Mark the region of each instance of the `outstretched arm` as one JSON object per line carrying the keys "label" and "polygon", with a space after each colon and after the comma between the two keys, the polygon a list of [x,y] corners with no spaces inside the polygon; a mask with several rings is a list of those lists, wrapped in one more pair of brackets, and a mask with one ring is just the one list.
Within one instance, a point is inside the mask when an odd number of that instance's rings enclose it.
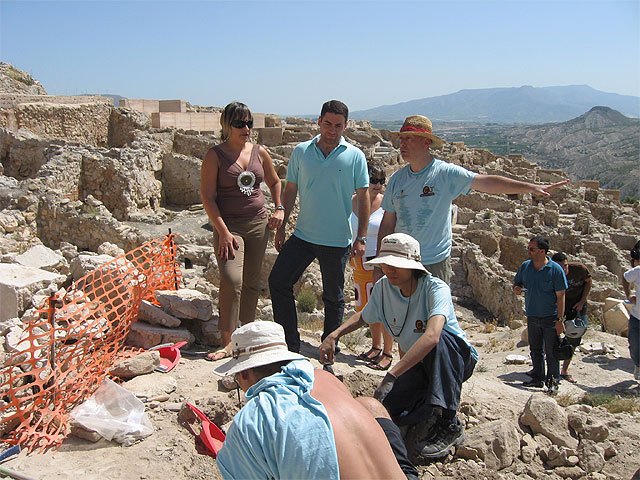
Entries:
{"label": "outstretched arm", "polygon": [[494,194],[516,194],[529,193],[539,196],[549,196],[556,189],[569,183],[569,180],[565,180],[551,184],[535,184],[496,175],[487,175],[479,174],[473,180],[471,186],[472,189],[480,192]]}

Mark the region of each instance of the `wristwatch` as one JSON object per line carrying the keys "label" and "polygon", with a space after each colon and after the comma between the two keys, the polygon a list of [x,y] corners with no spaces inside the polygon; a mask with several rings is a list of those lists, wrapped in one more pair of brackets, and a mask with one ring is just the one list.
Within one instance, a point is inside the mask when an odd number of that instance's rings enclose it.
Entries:
{"label": "wristwatch", "polygon": [[275,207],[275,210],[280,210],[284,211],[285,209],[286,208],[282,205],[279,205]]}
{"label": "wristwatch", "polygon": [[360,237],[356,237],[355,241],[359,241],[364,245],[366,245],[367,241],[367,237],[366,236],[362,236]]}

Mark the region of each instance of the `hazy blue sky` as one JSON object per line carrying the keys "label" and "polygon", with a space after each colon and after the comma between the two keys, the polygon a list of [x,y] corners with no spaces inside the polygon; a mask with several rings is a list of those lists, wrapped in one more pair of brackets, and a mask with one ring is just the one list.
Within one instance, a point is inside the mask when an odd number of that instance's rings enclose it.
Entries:
{"label": "hazy blue sky", "polygon": [[26,71],[42,82],[49,94],[114,93],[130,98],[183,99],[195,104],[222,106],[235,99],[245,102],[255,111],[297,114],[317,113],[323,100],[341,98],[354,110],[451,93],[464,89],[529,85],[538,86],[584,84],[608,92],[640,96],[640,1],[628,1],[344,1],[215,1],[43,2],[0,0],[0,59]]}

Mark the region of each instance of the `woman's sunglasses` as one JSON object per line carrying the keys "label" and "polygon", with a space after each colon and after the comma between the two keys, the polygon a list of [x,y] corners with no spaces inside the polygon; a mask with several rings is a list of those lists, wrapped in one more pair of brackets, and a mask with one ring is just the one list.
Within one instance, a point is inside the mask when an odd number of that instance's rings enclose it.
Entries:
{"label": "woman's sunglasses", "polygon": [[371,178],[370,181],[371,184],[379,184],[384,185],[385,183],[385,179],[379,178]]}
{"label": "woman's sunglasses", "polygon": [[231,122],[231,126],[235,128],[241,129],[242,128],[247,127],[252,130],[254,124],[253,120],[235,120]]}

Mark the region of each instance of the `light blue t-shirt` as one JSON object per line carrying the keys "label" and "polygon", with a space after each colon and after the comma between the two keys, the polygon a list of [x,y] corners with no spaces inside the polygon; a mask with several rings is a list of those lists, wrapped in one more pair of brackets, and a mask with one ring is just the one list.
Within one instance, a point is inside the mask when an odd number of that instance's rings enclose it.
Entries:
{"label": "light blue t-shirt", "polygon": [[478,353],[468,341],[456,318],[450,290],[446,283],[436,277],[429,275],[419,278],[416,290],[409,298],[403,296],[399,288],[392,285],[384,275],[375,285],[368,302],[362,312],[362,318],[367,324],[382,323],[384,327],[394,338],[398,343],[401,350],[406,353],[421,336],[425,333],[428,319],[436,315],[443,315],[446,320],[443,328],[450,333],[464,340],[470,347],[473,358],[478,361]]}
{"label": "light blue t-shirt", "polygon": [[224,479],[336,479],[340,477],[337,453],[332,425],[323,404],[311,396],[314,380],[314,370],[310,362],[304,359],[292,361],[282,368],[281,372],[262,379],[246,391],[247,404],[236,414],[217,458],[218,467]]}
{"label": "light blue t-shirt", "polygon": [[287,181],[297,184],[300,206],[298,218],[293,234],[302,240],[318,245],[337,247],[346,247],[352,243],[352,233],[349,221],[349,217],[352,211],[352,196],[356,189],[368,187],[369,181],[366,159],[361,150],[342,139],[339,144],[326,158],[317,145],[318,136],[311,140],[297,145],[290,157],[287,172]]}
{"label": "light blue t-shirt", "polygon": [[561,266],[547,257],[548,261],[540,270],[536,270],[531,259],[523,262],[516,273],[514,280],[514,285],[522,286],[527,289],[525,293],[525,310],[527,316],[538,317],[544,317],[557,316],[557,291],[564,291],[568,288],[568,284],[564,271]]}
{"label": "light blue t-shirt", "polygon": [[451,254],[451,205],[453,200],[462,194],[466,194],[470,191],[472,182],[477,174],[461,167],[435,158],[427,166],[418,172],[412,172],[408,164],[393,174],[385,191],[382,206],[383,210],[397,214],[394,232],[407,233],[420,242],[421,261],[425,266],[444,261]]}

